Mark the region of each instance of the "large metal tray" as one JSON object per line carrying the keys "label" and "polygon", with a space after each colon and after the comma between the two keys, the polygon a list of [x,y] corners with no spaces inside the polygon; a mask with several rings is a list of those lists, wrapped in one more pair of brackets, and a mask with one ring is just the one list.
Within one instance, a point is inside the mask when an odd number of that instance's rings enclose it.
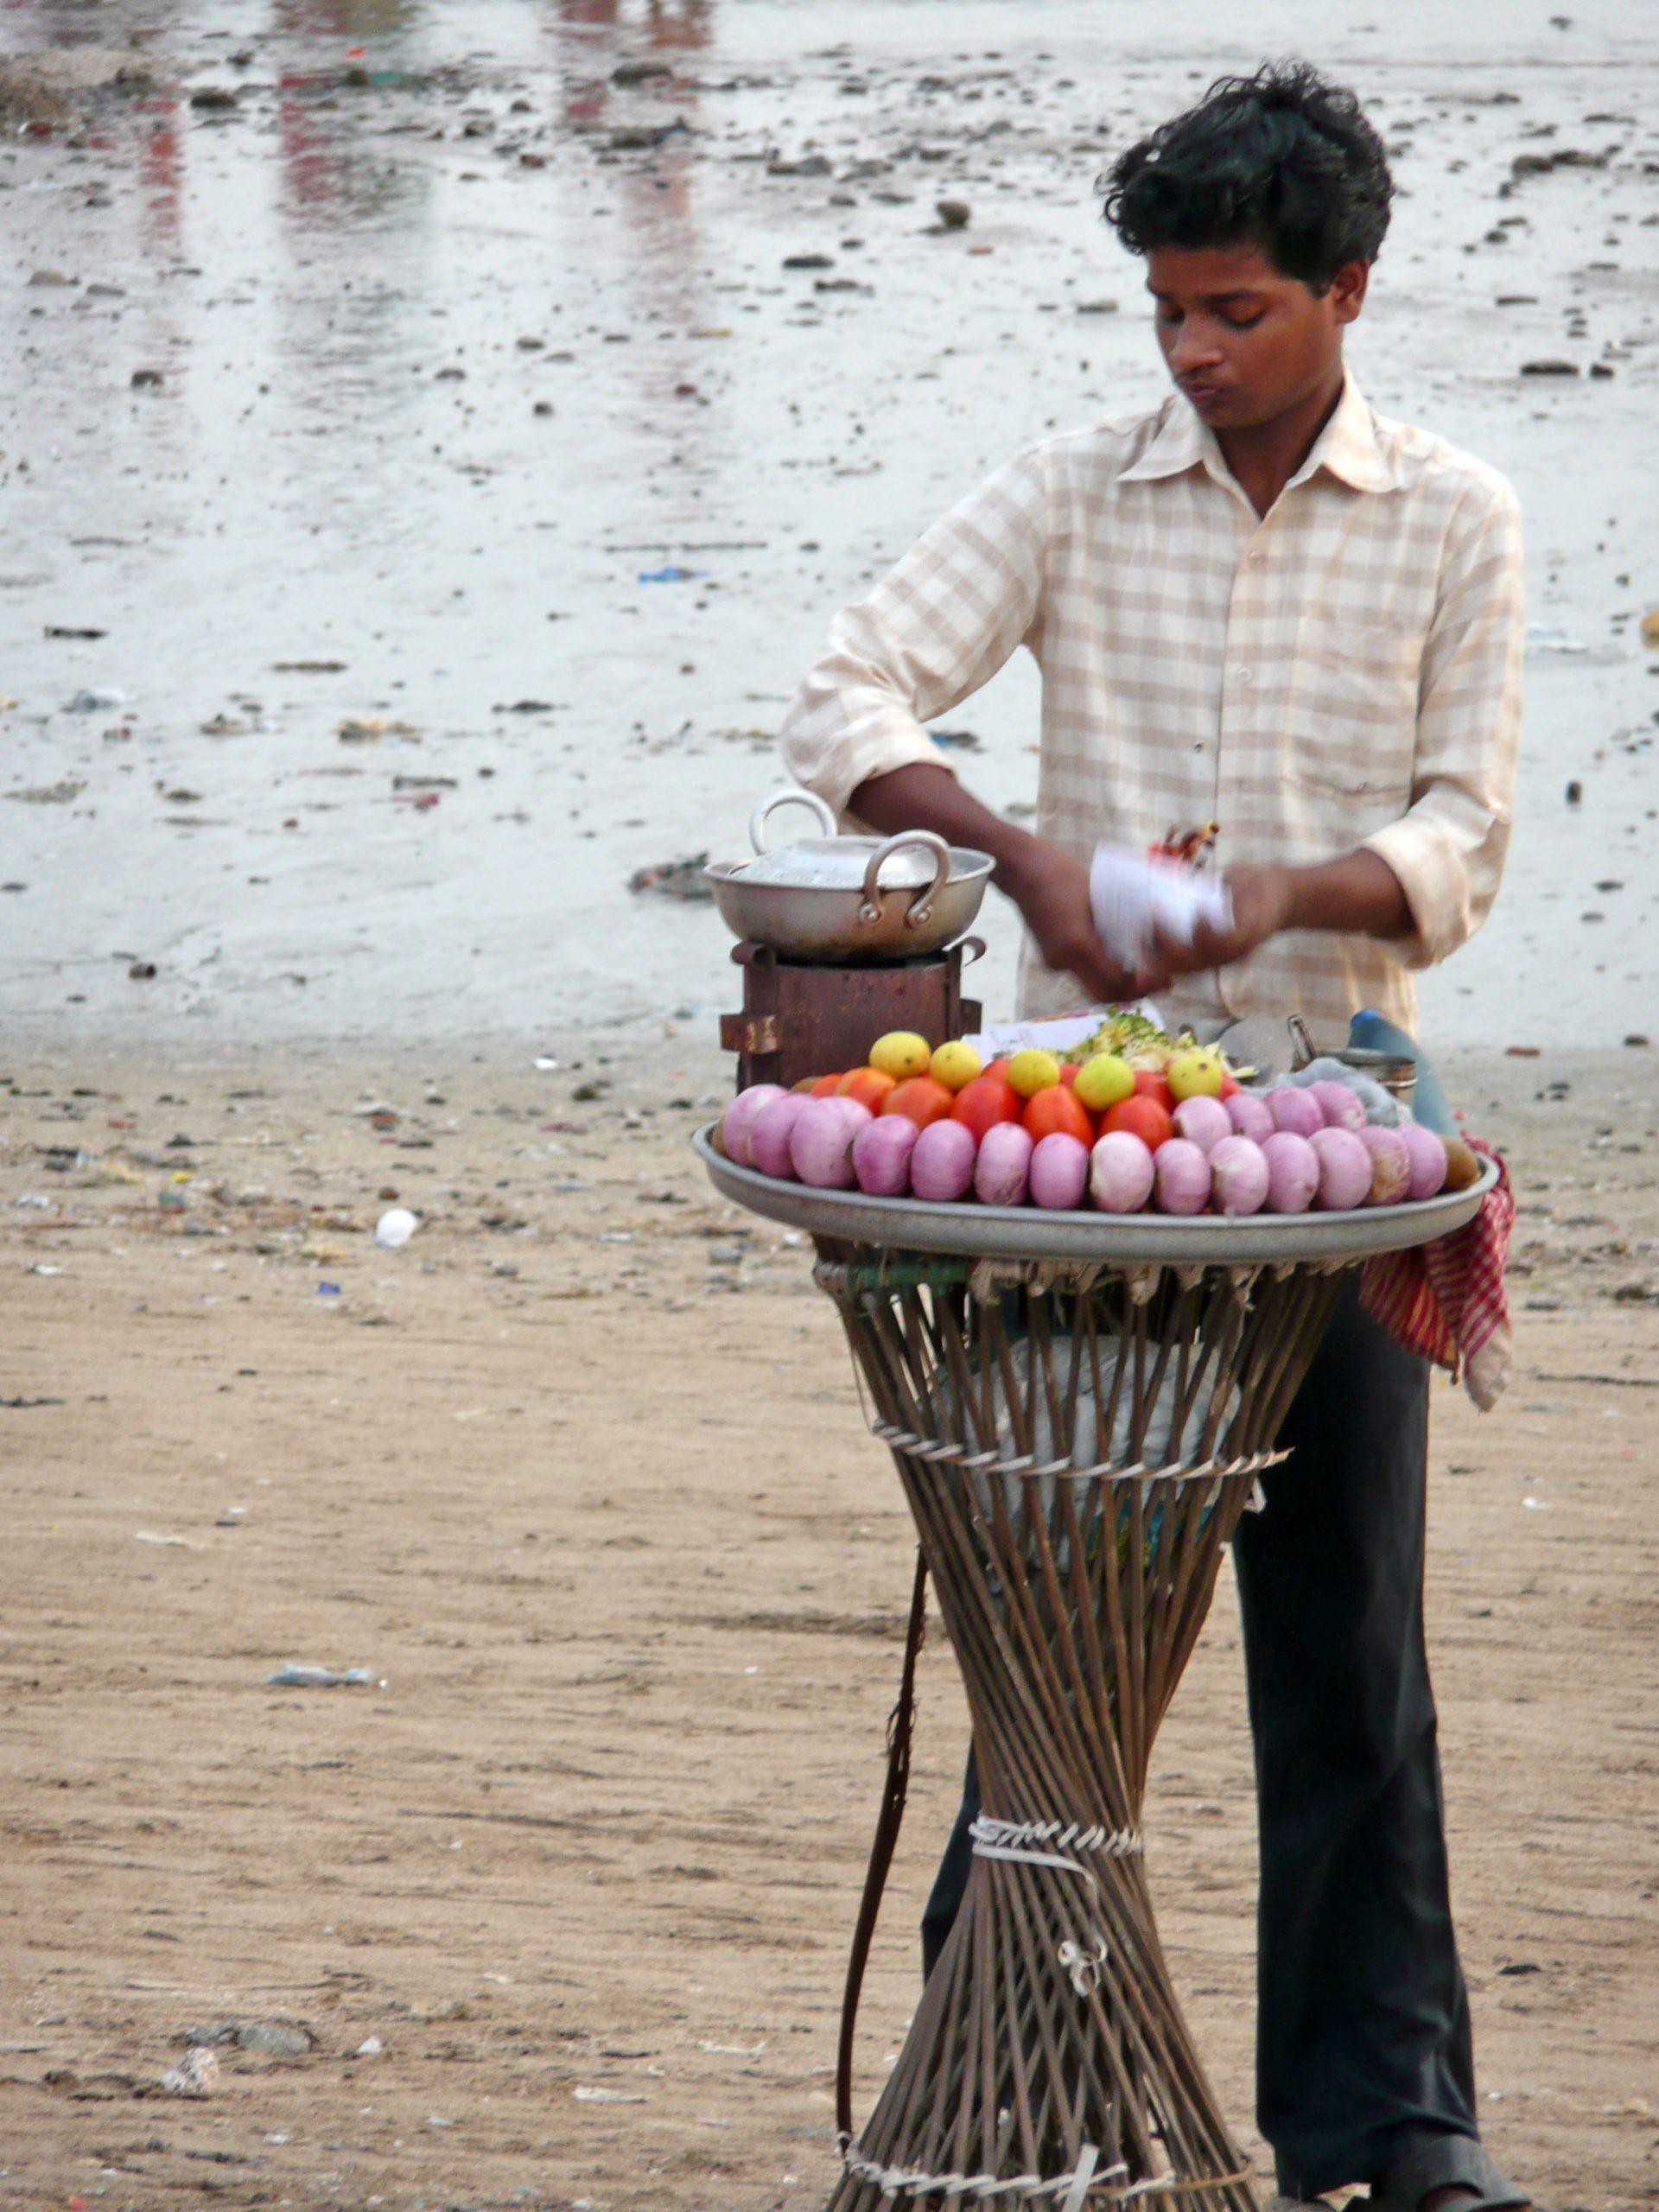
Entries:
{"label": "large metal tray", "polygon": [[737,1166],[715,1150],[712,1122],[696,1133],[692,1144],[718,1191],[751,1211],[815,1235],[888,1248],[1022,1260],[1174,1264],[1352,1260],[1425,1243],[1467,1224],[1497,1180],[1497,1168],[1487,1161],[1478,1182],[1463,1191],[1389,1207],[1272,1217],[1109,1216],[1095,1211],[1046,1211],[1036,1207],[995,1208],[974,1203],[940,1204],[815,1189]]}

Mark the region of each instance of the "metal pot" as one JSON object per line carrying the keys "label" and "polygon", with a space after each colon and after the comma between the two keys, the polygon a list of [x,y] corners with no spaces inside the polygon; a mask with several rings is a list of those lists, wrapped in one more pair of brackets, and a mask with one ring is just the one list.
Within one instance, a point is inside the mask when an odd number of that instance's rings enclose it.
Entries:
{"label": "metal pot", "polygon": [[[756,808],[749,826],[756,859],[710,865],[704,872],[721,916],[737,937],[769,946],[787,959],[824,963],[898,962],[935,953],[963,935],[976,917],[995,862],[984,852],[951,847],[932,832],[917,830],[886,838],[836,836],[834,812],[817,795],[791,786],[772,793]],[[817,817],[825,835],[772,852],[769,842],[770,817],[785,804],[805,804]]]}

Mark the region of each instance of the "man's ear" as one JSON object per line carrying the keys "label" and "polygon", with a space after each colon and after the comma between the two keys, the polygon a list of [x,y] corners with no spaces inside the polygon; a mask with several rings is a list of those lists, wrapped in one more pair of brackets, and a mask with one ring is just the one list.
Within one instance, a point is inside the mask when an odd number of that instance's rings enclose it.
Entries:
{"label": "man's ear", "polygon": [[1356,260],[1341,265],[1334,274],[1328,288],[1335,321],[1340,325],[1356,321],[1363,305],[1369,283],[1370,265]]}

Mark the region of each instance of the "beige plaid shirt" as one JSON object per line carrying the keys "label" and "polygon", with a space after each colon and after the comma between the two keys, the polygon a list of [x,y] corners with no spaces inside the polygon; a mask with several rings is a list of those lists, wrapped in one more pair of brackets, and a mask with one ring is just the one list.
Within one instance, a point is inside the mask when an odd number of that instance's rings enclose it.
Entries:
{"label": "beige plaid shirt", "polygon": [[[1004,468],[925,533],[870,595],[840,615],[786,718],[781,743],[791,771],[841,810],[862,781],[916,761],[950,766],[923,728],[984,683],[1022,644],[1034,654],[1044,680],[1037,831],[1083,859],[1102,836],[1143,848],[1176,829],[1218,821],[1221,862],[1319,862],[1364,844],[1384,857],[1406,888],[1415,934],[1393,945],[1356,936],[1286,933],[1229,969],[1186,980],[1161,1001],[1169,1016],[1213,1030],[1236,1016],[1302,1011],[1322,1041],[1340,1041],[1351,1013],[1366,1005],[1414,1030],[1413,968],[1440,962],[1478,927],[1496,895],[1506,848],[1521,699],[1522,558],[1518,502],[1500,474],[1427,432],[1376,416],[1350,375],[1338,410],[1267,517],[1259,518],[1226,467],[1214,435],[1182,398],[1040,444]],[[1027,941],[1020,975],[1022,1015],[1075,1010],[1079,986],[1046,967]]]}

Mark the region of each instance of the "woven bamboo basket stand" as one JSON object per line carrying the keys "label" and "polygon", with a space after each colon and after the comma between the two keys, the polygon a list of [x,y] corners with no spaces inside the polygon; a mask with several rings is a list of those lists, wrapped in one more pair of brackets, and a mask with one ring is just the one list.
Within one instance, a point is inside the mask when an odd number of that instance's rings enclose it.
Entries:
{"label": "woven bamboo basket stand", "polygon": [[1180,2212],[1250,2212],[1256,2200],[1185,2027],[1160,1948],[1144,1872],[1141,1820],[1151,1746],[1211,1604],[1222,1556],[1338,1294],[1341,1270],[1294,1268],[1083,1269],[1006,1268],[938,1256],[899,1261],[822,1241],[817,1278],[840,1311],[877,1434],[892,1450],[968,1693],[984,1807],[963,1906],[876,2109],[844,2155],[833,2212],[981,2204],[1022,2212],[1071,2212],[1142,2196]]}
{"label": "woven bamboo basket stand", "polygon": [[[1125,1231],[1097,1217],[1049,1217],[1052,1226],[972,1209],[925,1209],[772,1184],[719,1158],[704,1137],[697,1147],[726,1194],[813,1234],[817,1279],[840,1313],[873,1433],[890,1448],[967,1692],[983,1804],[963,1904],[873,2113],[849,2139],[828,2212],[1090,2212],[1143,2200],[1157,2212],[1256,2212],[1249,2164],[1227,2130],[1179,2006],[1156,1929],[1144,1864],[1141,1815],[1152,1745],[1209,1611],[1224,1549],[1275,1451],[1276,1434],[1354,1266],[1371,1250],[1428,1238],[1467,1219],[1489,1185],[1418,1207],[1273,1226],[1281,1255],[1231,1265],[1216,1255],[1236,1224],[1137,1224],[1131,1233],[1167,1237],[1171,1258],[1092,1257]],[[1091,1257],[1022,1257],[1019,1238],[1071,1236]],[[933,1249],[869,1242],[872,1211]],[[959,1249],[978,1232],[987,1256]]]}

